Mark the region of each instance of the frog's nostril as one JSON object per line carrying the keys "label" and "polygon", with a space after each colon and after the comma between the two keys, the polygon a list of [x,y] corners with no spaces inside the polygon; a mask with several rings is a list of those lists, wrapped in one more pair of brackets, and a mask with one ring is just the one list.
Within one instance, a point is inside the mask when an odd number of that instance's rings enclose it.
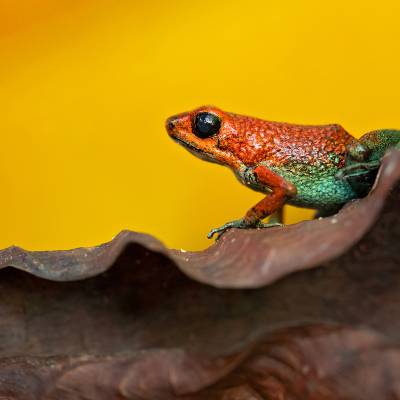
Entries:
{"label": "frog's nostril", "polygon": [[169,121],[167,124],[167,126],[168,130],[172,130],[175,126],[173,122],[174,121]]}
{"label": "frog's nostril", "polygon": [[173,131],[176,125],[176,119],[175,117],[171,117],[167,119],[166,124],[167,129],[169,132]]}

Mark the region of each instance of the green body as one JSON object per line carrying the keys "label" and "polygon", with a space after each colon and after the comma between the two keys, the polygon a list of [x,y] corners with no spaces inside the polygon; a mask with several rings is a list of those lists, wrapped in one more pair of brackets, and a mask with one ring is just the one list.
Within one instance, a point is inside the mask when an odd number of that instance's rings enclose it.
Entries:
{"label": "green body", "polygon": [[[347,202],[358,197],[358,193],[354,190],[351,184],[345,180],[337,180],[336,175],[340,169],[333,167],[328,167],[322,166],[318,168],[312,166],[298,165],[295,164],[288,168],[269,168],[283,177],[288,181],[294,184],[297,189],[297,195],[287,201],[287,203],[299,207],[312,208],[326,211],[330,210],[335,211]],[[301,173],[297,172],[301,169]]]}

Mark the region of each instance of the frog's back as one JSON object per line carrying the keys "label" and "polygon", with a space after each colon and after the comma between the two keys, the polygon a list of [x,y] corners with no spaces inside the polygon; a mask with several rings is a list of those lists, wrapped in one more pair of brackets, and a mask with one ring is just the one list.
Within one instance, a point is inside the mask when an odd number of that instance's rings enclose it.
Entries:
{"label": "frog's back", "polygon": [[335,166],[339,168],[345,164],[346,147],[355,139],[339,125],[325,125],[315,126],[283,124],[270,136],[274,144],[266,158],[273,164],[277,166],[297,163],[309,166],[318,166],[322,164],[327,165]]}
{"label": "frog's back", "polygon": [[[277,122],[272,122],[250,117],[236,115],[230,121],[235,135],[230,134],[227,138],[231,148],[237,142],[236,152],[241,160],[247,165],[254,165],[261,162],[268,162],[269,165],[277,167],[294,163],[309,165],[317,165],[321,163],[329,165],[333,164],[340,167],[344,165],[346,148],[354,139],[344,128],[337,124],[323,125],[302,125]],[[224,146],[224,138],[221,138],[221,145]]]}

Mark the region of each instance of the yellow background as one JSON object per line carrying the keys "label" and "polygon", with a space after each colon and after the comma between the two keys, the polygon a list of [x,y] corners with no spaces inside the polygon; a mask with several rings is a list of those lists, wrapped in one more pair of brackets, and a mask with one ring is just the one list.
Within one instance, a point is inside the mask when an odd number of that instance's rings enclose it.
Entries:
{"label": "yellow background", "polygon": [[[52,249],[94,245],[108,240],[123,228],[152,233],[175,248],[198,249],[210,244],[205,237],[209,229],[241,215],[262,196],[240,185],[229,170],[197,159],[169,139],[164,129],[166,116],[205,104],[213,104],[227,110],[274,120],[313,124],[337,122],[356,135],[377,128],[400,127],[400,4],[399,0],[367,1],[233,1],[33,0],[0,0],[0,128],[1,136],[0,173],[1,190],[0,211],[0,248],[15,244],[31,249]],[[290,209],[290,222],[309,216],[310,212]]]}

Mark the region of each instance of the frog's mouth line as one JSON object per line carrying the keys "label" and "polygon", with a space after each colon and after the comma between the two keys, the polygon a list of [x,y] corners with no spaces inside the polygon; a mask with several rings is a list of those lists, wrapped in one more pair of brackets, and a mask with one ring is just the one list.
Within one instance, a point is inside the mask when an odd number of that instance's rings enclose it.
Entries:
{"label": "frog's mouth line", "polygon": [[175,137],[173,139],[188,150],[193,154],[198,157],[207,160],[207,161],[216,162],[215,156],[211,154],[202,150],[183,140],[179,138]]}

